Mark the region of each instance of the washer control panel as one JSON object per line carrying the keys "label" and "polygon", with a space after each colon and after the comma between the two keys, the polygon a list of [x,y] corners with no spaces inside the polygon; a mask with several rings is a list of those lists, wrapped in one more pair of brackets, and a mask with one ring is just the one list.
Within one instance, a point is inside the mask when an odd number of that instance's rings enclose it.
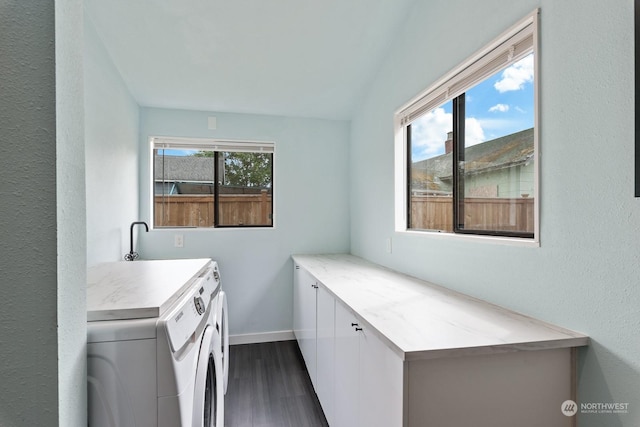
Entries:
{"label": "washer control panel", "polygon": [[196,312],[200,315],[204,314],[206,310],[206,304],[203,299],[199,296],[195,296],[194,299],[194,305],[196,309]]}
{"label": "washer control panel", "polygon": [[[166,321],[166,328],[172,351],[175,352],[182,348],[188,341],[195,338],[195,332],[202,321],[206,319],[206,314],[214,296],[219,290],[219,274],[215,274],[217,271],[217,263],[212,262],[202,274],[196,278],[176,308],[171,311]],[[218,280],[214,279],[218,276]]]}

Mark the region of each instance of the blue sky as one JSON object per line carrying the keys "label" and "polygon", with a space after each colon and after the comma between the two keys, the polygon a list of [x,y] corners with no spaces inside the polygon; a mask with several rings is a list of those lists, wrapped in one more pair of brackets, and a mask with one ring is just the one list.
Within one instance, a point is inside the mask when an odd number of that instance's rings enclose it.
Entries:
{"label": "blue sky", "polygon": [[[470,89],[466,93],[465,145],[470,146],[533,127],[534,123],[533,54],[529,55]],[[444,153],[444,143],[448,132],[452,130],[452,101],[448,102],[433,110],[412,123],[412,161],[417,161],[436,156]]]}
{"label": "blue sky", "polygon": [[160,149],[159,151],[158,149],[158,154],[162,155],[163,154],[169,156],[189,156],[193,155],[199,151],[197,150],[191,150],[171,149]]}

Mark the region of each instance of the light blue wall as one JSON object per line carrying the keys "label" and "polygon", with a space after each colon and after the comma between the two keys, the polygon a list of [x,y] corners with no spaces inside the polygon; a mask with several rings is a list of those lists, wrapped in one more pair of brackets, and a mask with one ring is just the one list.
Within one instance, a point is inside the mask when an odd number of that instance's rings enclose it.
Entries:
{"label": "light blue wall", "polygon": [[[55,0],[56,115],[56,193],[58,286],[57,291],[58,308],[56,323],[58,331],[58,426],[86,426],[87,403],[86,378],[86,268],[87,246],[86,234],[85,161],[84,83],[83,60],[83,0]],[[35,353],[41,353],[40,341],[33,340]],[[38,405],[29,401],[31,396],[26,401],[31,410]],[[38,309],[33,309],[29,317],[37,318]],[[37,292],[40,302],[46,297]],[[31,425],[45,425],[41,423],[25,423]],[[34,394],[39,393],[37,385]]]}
{"label": "light blue wall", "polygon": [[[274,141],[276,145],[274,179],[275,229],[218,229],[214,230],[188,229],[179,231],[184,235],[184,248],[174,248],[174,230],[155,230],[139,235],[141,256],[145,258],[171,258],[210,257],[219,261],[224,289],[228,293],[230,334],[239,335],[292,330],[292,265],[289,257],[294,253],[349,252],[348,167],[349,123],[344,121],[319,120],[258,115],[213,113],[192,111],[141,108],[140,176],[141,184],[141,218],[150,222],[150,165],[149,136],[204,137]],[[209,115],[217,117],[217,130],[208,130],[207,123]]]}
{"label": "light blue wall", "polygon": [[88,15],[85,19],[84,39],[85,59],[85,137],[87,217],[87,262],[89,266],[101,262],[122,260],[125,253],[129,252],[129,225],[138,219],[139,187],[138,156],[139,109],[101,42]]}
{"label": "light blue wall", "polygon": [[[580,415],[580,426],[640,426],[640,341],[637,334],[640,329],[640,261],[640,200],[633,198],[634,109],[633,98],[633,6],[631,1],[604,2],[593,0],[488,0],[477,2],[467,0],[417,1],[406,25],[353,119],[350,164],[351,202],[351,252],[390,267],[590,335],[594,343],[579,356],[579,401],[629,403],[629,415]],[[401,105],[538,6],[541,10],[540,44],[541,76],[541,248],[530,248],[438,239],[394,232],[393,165],[393,113]],[[386,239],[392,237],[393,253],[386,253]]]}

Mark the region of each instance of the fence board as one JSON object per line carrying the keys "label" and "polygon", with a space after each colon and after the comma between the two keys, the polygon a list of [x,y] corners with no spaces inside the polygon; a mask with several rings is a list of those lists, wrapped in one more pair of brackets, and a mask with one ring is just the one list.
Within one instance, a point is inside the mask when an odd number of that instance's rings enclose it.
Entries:
{"label": "fence board", "polygon": [[[504,198],[464,198],[465,228],[479,230],[509,231],[534,233],[534,198],[520,198],[516,199]],[[437,230],[453,232],[453,201],[452,197],[411,195],[410,228],[416,229]]]}
{"label": "fence board", "polygon": [[[154,205],[154,225],[162,227],[214,227],[214,195],[169,195],[167,196],[155,196]],[[272,221],[270,217],[272,202],[272,197],[265,191],[259,194],[221,194],[219,206],[220,212],[219,225],[271,225]]]}

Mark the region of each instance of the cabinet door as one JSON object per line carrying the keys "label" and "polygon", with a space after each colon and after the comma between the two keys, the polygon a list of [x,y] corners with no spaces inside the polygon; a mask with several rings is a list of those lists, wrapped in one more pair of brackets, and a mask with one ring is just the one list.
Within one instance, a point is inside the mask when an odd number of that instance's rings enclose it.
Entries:
{"label": "cabinet door", "polygon": [[334,378],[335,370],[334,366],[335,358],[334,354],[335,324],[335,299],[321,284],[317,290],[317,385],[316,389],[318,397],[329,425],[333,426],[334,402]]}
{"label": "cabinet door", "polygon": [[358,426],[359,382],[359,332],[355,330],[356,318],[341,302],[335,301],[335,381],[334,422],[331,427],[351,427]]}
{"label": "cabinet door", "polygon": [[300,345],[301,336],[302,328],[302,311],[301,280],[301,276],[303,271],[299,265],[294,264],[293,289],[293,329],[294,335],[298,342],[299,347]]}
{"label": "cabinet door", "polygon": [[359,426],[378,427],[401,427],[403,412],[403,360],[397,355],[376,335],[364,327],[360,333],[359,342],[360,346],[359,357]]}
{"label": "cabinet door", "polygon": [[302,268],[297,265],[294,268],[294,335],[295,335],[313,385],[316,389],[316,362],[316,282],[312,275]]}

